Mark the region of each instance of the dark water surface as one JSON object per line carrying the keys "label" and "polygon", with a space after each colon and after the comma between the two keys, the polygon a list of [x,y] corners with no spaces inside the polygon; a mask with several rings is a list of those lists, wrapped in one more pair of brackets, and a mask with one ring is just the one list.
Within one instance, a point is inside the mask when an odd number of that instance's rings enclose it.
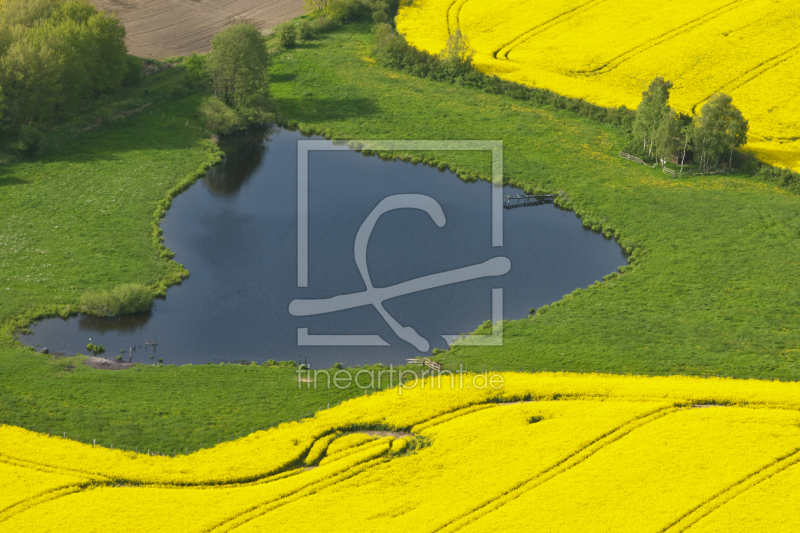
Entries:
{"label": "dark water surface", "polygon": [[[492,316],[492,288],[503,288],[505,319],[527,317],[530,308],[552,303],[578,287],[585,287],[628,262],[618,244],[584,228],[576,215],[549,205],[504,210],[504,247],[491,248],[491,185],[485,182],[465,183],[451,172],[403,162],[389,162],[355,152],[311,152],[309,162],[309,287],[297,287],[297,142],[303,135],[280,129],[266,138],[236,139],[223,144],[228,159],[174,201],[162,225],[167,246],[192,274],[182,285],[170,288],[166,299],[157,301],[150,315],[111,319],[82,316],[65,320],[56,318],[39,322],[22,342],[72,354],[83,351],[88,342],[103,345],[111,358],[135,345],[134,362],[150,363],[162,357],[165,364],[306,359],[315,368],[329,367],[337,361],[349,366],[371,363],[399,364],[422,353],[396,336],[374,307],[368,306],[315,316],[294,317],[287,311],[293,299],[324,298],[366,290],[354,258],[354,237],[365,218],[386,196],[404,193],[428,195],[440,203],[447,221],[440,229],[424,211],[405,209],[385,213],[378,221],[369,242],[367,261],[374,286],[384,287],[424,276],[480,263],[501,255],[510,259],[512,266],[509,274],[451,285],[386,300],[384,307],[402,326],[411,326],[434,347],[447,348],[442,335],[468,333]],[[390,346],[366,347],[298,346],[298,328],[308,328],[309,335],[380,335]],[[157,352],[145,348],[145,339],[158,338]],[[519,189],[505,188],[504,195],[520,194]]]}

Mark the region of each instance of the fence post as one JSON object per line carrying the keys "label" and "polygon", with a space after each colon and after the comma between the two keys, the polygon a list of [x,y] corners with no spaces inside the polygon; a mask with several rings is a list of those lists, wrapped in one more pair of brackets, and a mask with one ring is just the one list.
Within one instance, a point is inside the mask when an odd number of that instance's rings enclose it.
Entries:
{"label": "fence post", "polygon": [[96,439],[93,439],[93,443],[92,446],[94,447],[96,444]]}

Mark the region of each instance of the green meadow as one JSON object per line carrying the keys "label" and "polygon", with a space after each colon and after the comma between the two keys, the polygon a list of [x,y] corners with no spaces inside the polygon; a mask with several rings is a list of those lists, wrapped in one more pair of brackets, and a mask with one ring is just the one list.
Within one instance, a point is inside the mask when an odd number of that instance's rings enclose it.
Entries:
{"label": "green meadow", "polygon": [[[616,157],[625,140],[615,128],[573,114],[467,88],[415,78],[380,66],[371,58],[372,36],[368,25],[351,25],[280,53],[273,59],[271,93],[282,123],[341,139],[502,139],[505,147],[505,179],[530,191],[562,192],[562,205],[582,215],[585,224],[616,239],[632,253],[630,266],[587,289],[579,291],[525,319],[506,323],[503,348],[458,347],[438,357],[448,368],[498,366],[503,370],[559,370],[646,374],[678,373],[795,380],[800,378],[799,298],[800,198],[748,176],[674,178]],[[197,110],[203,95],[182,89],[180,66],[148,79],[142,86],[121,95],[132,109],[151,104],[141,112],[105,122],[89,131],[65,126],[45,154],[37,160],[0,166],[0,419],[27,427],[125,448],[150,448],[164,452],[205,447],[259,427],[301,416],[359,394],[361,390],[298,389],[295,372],[291,368],[237,365],[145,366],[114,372],[86,368],[77,359],[38,354],[15,341],[11,334],[37,317],[74,312],[84,290],[108,290],[125,283],[140,283],[160,290],[186,274],[160,246],[156,222],[174,196],[220,157],[199,123]],[[489,176],[487,154],[449,153],[386,154],[454,169],[469,180]]]}

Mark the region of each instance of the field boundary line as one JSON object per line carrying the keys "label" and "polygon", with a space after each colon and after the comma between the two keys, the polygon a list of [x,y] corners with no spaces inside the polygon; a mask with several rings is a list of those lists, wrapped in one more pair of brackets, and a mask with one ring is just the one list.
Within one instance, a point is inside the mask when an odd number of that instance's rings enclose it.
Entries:
{"label": "field boundary line", "polygon": [[576,466],[581,464],[606,447],[616,442],[635,430],[652,422],[682,409],[680,406],[668,406],[649,411],[610,430],[593,440],[583,447],[565,457],[497,497],[491,499],[451,523],[439,526],[430,533],[451,532],[459,530],[482,517],[500,508],[504,505]]}
{"label": "field boundary line", "polygon": [[89,484],[71,484],[64,485],[45,491],[24,499],[0,510],[0,523],[7,521],[16,516],[28,510],[43,504],[74,493],[83,491]]}
{"label": "field boundary line", "polygon": [[775,460],[763,467],[747,475],[732,485],[720,491],[705,501],[688,511],[678,519],[659,531],[659,533],[679,533],[685,531],[704,518],[740,495],[746,492],[769,478],[782,472],[792,466],[800,462],[800,448]]}
{"label": "field boundary line", "polygon": [[549,29],[574,16],[589,10],[599,4],[606,2],[608,0],[590,0],[569,10],[563,12],[527,30],[493,52],[492,56],[498,60],[498,55],[502,55],[502,59],[508,60],[508,55],[513,49],[513,48],[526,41],[532,37]]}
{"label": "field boundary line", "polygon": [[319,480],[291,494],[259,504],[204,531],[204,533],[215,532],[226,532],[231,531],[273,510],[330,487],[363,472],[373,466],[387,461],[386,457],[378,456],[340,472],[333,476]]}
{"label": "field boundary line", "polygon": [[677,36],[691,31],[716,18],[741,7],[742,2],[749,3],[754,0],[733,0],[733,1],[709,12],[678,27],[670,30],[650,40],[640,44],[612,58],[599,67],[590,70],[574,71],[575,74],[580,74],[588,76],[596,76],[604,74],[613,70],[623,63],[645,51],[660,45],[669,40]]}

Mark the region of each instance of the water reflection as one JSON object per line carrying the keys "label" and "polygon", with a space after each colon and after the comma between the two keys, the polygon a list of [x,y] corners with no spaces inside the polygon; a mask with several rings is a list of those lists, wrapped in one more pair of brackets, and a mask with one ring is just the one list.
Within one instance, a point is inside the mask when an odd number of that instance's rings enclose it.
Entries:
{"label": "water reflection", "polygon": [[224,138],[219,141],[219,145],[226,155],[222,162],[208,171],[204,182],[209,191],[216,195],[227,196],[232,196],[238,193],[242,186],[246,183],[255,175],[268,151],[268,143],[276,131],[273,127],[254,133],[241,136]]}
{"label": "water reflection", "polygon": [[104,334],[108,332],[112,332],[130,334],[143,331],[146,324],[151,317],[152,313],[141,313],[141,314],[119,317],[107,318],[81,314],[78,319],[78,326],[79,330]]}

